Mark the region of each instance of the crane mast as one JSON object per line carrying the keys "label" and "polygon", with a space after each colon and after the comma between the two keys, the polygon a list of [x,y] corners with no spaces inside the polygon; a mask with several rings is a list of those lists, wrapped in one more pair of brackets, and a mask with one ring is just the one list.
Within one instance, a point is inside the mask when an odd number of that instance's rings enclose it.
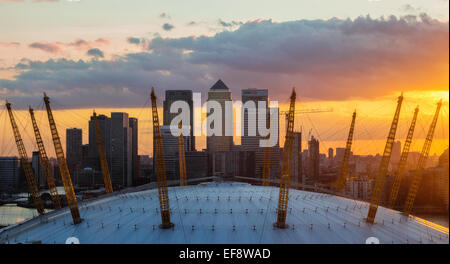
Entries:
{"label": "crane mast", "polygon": [[343,159],[343,162],[339,172],[339,176],[335,184],[336,186],[337,191],[341,191],[344,189],[346,180],[348,173],[348,166],[351,149],[354,131],[355,122],[356,116],[356,111],[355,111],[352,116],[352,120],[349,132]]}
{"label": "crane mast", "polygon": [[416,107],[410,127],[408,131],[407,137],[405,141],[401,156],[398,167],[397,171],[389,198],[388,204],[388,208],[394,209],[399,189],[400,189],[401,182],[405,172],[406,164],[409,153],[411,143],[415,128],[417,117],[419,111],[419,107]]}
{"label": "crane mast", "polygon": [[431,124],[429,128],[425,142],[423,146],[419,160],[417,164],[417,169],[413,179],[410,186],[403,211],[404,214],[408,215],[411,213],[415,198],[417,194],[423,175],[424,167],[429,155],[430,150],[439,114],[442,104],[442,100],[440,100],[437,105],[436,111]]}
{"label": "crane mast", "polygon": [[183,136],[182,129],[182,124],[180,120],[178,127],[180,130],[180,134],[178,138],[179,161],[180,179],[180,186],[186,186],[187,184],[186,167],[185,152]]}
{"label": "crane mast", "polygon": [[50,193],[52,199],[54,204],[54,208],[57,209],[61,208],[61,203],[60,198],[57,191],[53,175],[45,148],[35,117],[34,112],[30,105],[29,111],[33,126],[35,136],[37,145],[39,150],[40,159],[47,182]]}
{"label": "crane mast", "polygon": [[95,129],[97,145],[100,161],[101,168],[105,186],[105,192],[108,193],[112,193],[113,189],[107,161],[103,144],[103,139],[102,141],[101,133],[96,114],[94,110],[93,116]]}
{"label": "crane mast", "polygon": [[162,223],[159,228],[171,228],[174,224],[170,222],[170,209],[168,191],[167,184],[165,163],[163,150],[161,133],[159,123],[159,119],[157,110],[156,97],[152,86],[151,95],[152,110],[153,132],[153,143],[155,147],[155,151],[154,156],[156,167],[156,172],[159,198]]}
{"label": "crane mast", "polygon": [[289,110],[288,123],[286,133],[286,137],[284,146],[284,150],[282,167],[280,181],[280,186],[278,203],[277,216],[277,222],[273,225],[279,228],[287,228],[286,221],[287,208],[288,204],[291,167],[292,160],[291,158],[292,154],[293,134],[294,123],[295,105],[296,95],[294,86],[292,93],[290,97],[290,106]]}
{"label": "crane mast", "polygon": [[381,162],[379,166],[378,173],[372,195],[370,202],[370,206],[366,220],[366,222],[373,224],[375,219],[382,193],[385,182],[386,175],[391,155],[393,145],[398,125],[400,111],[403,100],[403,93],[398,98],[397,107],[394,116],[387,139]]}
{"label": "crane mast", "polygon": [[68,168],[60,139],[52,112],[49,101],[49,97],[44,93],[44,100],[47,112],[50,127],[53,141],[58,164],[68,203],[71,213],[73,221],[75,225],[82,222],[80,215],[78,206],[70,175]]}
{"label": "crane mast", "polygon": [[44,208],[37,186],[34,174],[24,146],[22,138],[16,123],[12,112],[11,105],[7,100],[6,103],[6,107],[8,111],[9,116],[16,144],[19,154],[21,163],[25,173],[26,179],[32,199],[33,203],[39,214],[44,214],[45,212]]}

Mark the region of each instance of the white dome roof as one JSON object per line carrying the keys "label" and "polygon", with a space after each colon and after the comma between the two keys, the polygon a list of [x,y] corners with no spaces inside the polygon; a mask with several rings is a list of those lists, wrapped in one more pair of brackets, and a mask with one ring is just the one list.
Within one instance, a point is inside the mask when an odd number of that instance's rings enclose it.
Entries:
{"label": "white dome roof", "polygon": [[73,226],[70,213],[67,208],[52,212],[0,230],[0,243],[25,243],[35,241],[46,243],[65,243],[68,237],[77,237],[81,243],[203,243],[248,243],[252,244],[265,243],[363,243],[370,237],[375,237],[382,243],[449,243],[448,229],[416,217],[407,217],[396,211],[379,207],[375,225],[365,223],[368,207],[368,203],[330,195],[290,189],[287,219],[288,229],[273,228],[276,216],[279,188],[273,187],[254,186],[244,183],[211,183],[180,187],[169,187],[171,220],[174,224],[174,229],[160,229],[158,226],[161,222],[157,189],[109,195],[85,202],[79,202],[81,217],[85,220],[80,224]]}

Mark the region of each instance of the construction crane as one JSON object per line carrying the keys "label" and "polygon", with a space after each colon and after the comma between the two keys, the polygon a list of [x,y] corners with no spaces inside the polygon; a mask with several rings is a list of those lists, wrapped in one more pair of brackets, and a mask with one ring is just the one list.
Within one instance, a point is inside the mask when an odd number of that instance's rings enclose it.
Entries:
{"label": "construction crane", "polygon": [[50,164],[40,132],[35,118],[34,111],[30,105],[29,111],[33,126],[35,136],[37,145],[39,150],[40,160],[47,182],[50,193],[55,209],[61,208],[61,203],[60,198],[57,191],[53,175]]}
{"label": "construction crane", "polygon": [[156,167],[156,172],[158,188],[159,199],[160,203],[160,208],[162,223],[159,228],[170,228],[174,226],[174,224],[170,222],[170,209],[168,192],[166,175],[166,171],[164,157],[162,142],[162,138],[159,123],[159,119],[157,110],[156,97],[154,92],[154,88],[152,86],[151,93],[152,112],[153,128],[153,142],[155,151],[154,156],[155,163]]}
{"label": "construction crane", "polygon": [[49,98],[44,92],[44,100],[46,108],[54,146],[55,152],[57,157],[57,161],[65,191],[66,196],[67,200],[71,213],[74,225],[78,224],[82,222],[80,215],[78,206],[74,190],[65,157],[60,139],[55,122],[50,105]]}
{"label": "construction crane", "polygon": [[109,169],[108,164],[106,158],[103,142],[100,129],[98,122],[97,116],[95,111],[94,110],[93,116],[95,129],[97,145],[100,161],[101,168],[105,186],[105,192],[108,193],[112,193],[113,191]]}
{"label": "construction crane", "polygon": [[416,107],[406,139],[404,145],[398,167],[397,171],[390,194],[388,204],[388,208],[394,209],[399,189],[401,184],[402,178],[404,176],[407,160],[409,153],[411,143],[415,128],[417,118],[419,110],[419,107]]}
{"label": "construction crane", "polygon": [[183,136],[182,129],[182,123],[180,120],[178,127],[180,130],[180,134],[178,138],[179,161],[180,179],[180,186],[185,186],[187,185],[186,166],[185,153]]}
{"label": "construction crane", "polygon": [[442,100],[440,100],[437,105],[436,111],[431,124],[429,128],[425,142],[423,146],[419,160],[417,164],[417,169],[413,179],[410,186],[403,211],[404,214],[408,215],[411,213],[415,198],[417,194],[422,178],[426,161],[427,161],[431,146],[440,110],[442,104]]}
{"label": "construction crane", "polygon": [[22,138],[14,118],[11,107],[11,105],[6,99],[6,106],[9,116],[15,140],[19,154],[20,160],[25,173],[26,179],[29,189],[33,203],[39,214],[44,214],[45,212],[43,204],[38,189],[33,171],[29,160],[26,151]]}
{"label": "construction crane", "polygon": [[[267,186],[269,185],[270,173],[270,162],[271,148],[269,147],[265,147],[264,152],[264,158],[262,184],[263,186]],[[314,109],[302,109],[295,111],[294,110],[294,115],[298,115],[308,113],[318,113],[329,112],[333,112],[332,108],[321,109],[317,108],[312,108]],[[281,116],[285,116],[286,120],[286,124],[288,124],[289,118],[289,111],[282,111],[278,114]],[[268,118],[267,125],[269,129],[270,127],[270,120]],[[312,127],[309,132],[308,138],[309,138],[312,130]],[[266,137],[269,138],[270,134]]]}
{"label": "construction crane", "polygon": [[273,225],[279,228],[287,228],[286,221],[286,217],[288,204],[291,167],[292,160],[291,158],[292,154],[293,134],[294,125],[295,105],[296,95],[294,86],[290,99],[290,106],[289,110],[288,123],[286,133],[286,137],[284,147],[284,151],[282,167],[280,181],[280,186],[278,203],[277,216],[277,222]]}
{"label": "construction crane", "polygon": [[[333,108],[323,108],[325,109],[317,108],[312,108],[308,109],[300,109],[295,111],[294,114],[295,115],[297,115],[309,113],[318,113],[329,112],[333,112]],[[279,114],[281,115],[285,115],[287,121],[288,120],[289,112],[290,111],[280,111]]]}
{"label": "construction crane", "polygon": [[340,168],[339,175],[337,180],[335,183],[336,190],[340,192],[344,189],[347,176],[348,172],[348,165],[350,156],[354,130],[356,115],[356,111],[355,111],[352,116],[352,120],[349,132],[343,159],[342,165]]}
{"label": "construction crane", "polygon": [[372,194],[366,222],[373,224],[375,219],[382,193],[385,182],[386,175],[391,155],[393,143],[394,143],[396,131],[398,126],[399,116],[403,100],[403,92],[398,98],[396,110],[394,116],[387,139],[381,162],[379,166],[378,173],[375,184]]}

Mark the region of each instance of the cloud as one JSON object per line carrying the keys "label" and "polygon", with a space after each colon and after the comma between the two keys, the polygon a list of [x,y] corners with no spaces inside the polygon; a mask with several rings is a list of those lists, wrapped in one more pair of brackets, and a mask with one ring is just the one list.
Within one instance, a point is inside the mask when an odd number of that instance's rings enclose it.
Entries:
{"label": "cloud", "polygon": [[75,48],[82,49],[90,49],[94,46],[102,45],[103,46],[109,45],[110,43],[109,39],[103,38],[99,38],[93,41],[86,40],[79,38],[71,42],[67,43],[63,43],[63,45],[77,47]]}
{"label": "cloud", "polygon": [[18,42],[0,42],[0,46],[3,47],[20,47],[21,44]]}
{"label": "cloud", "polygon": [[138,45],[144,42],[144,40],[140,38],[134,37],[128,37],[127,40],[129,43]]}
{"label": "cloud", "polygon": [[105,46],[110,44],[110,40],[105,38],[99,38],[95,40],[87,40],[79,38],[71,42],[35,42],[28,45],[31,48],[39,49],[49,53],[61,53],[64,48],[68,48],[73,47],[79,50],[87,50],[92,49],[97,46]]}
{"label": "cloud", "polygon": [[161,27],[166,31],[169,31],[173,29],[174,27],[172,24],[166,23]]}
{"label": "cloud", "polygon": [[410,4],[406,4],[401,7],[401,10],[406,13],[415,14],[422,12],[423,12],[423,8],[418,7],[418,8],[415,7]]}
{"label": "cloud", "polygon": [[[31,1],[36,3],[40,2],[56,2],[59,0],[33,0]],[[0,4],[2,2],[23,2],[27,0],[0,0]]]}
{"label": "cloud", "polygon": [[103,52],[100,49],[96,48],[92,48],[87,51],[87,55],[97,58],[103,58],[104,56]]}
{"label": "cloud", "polygon": [[14,80],[0,80],[0,90],[21,91],[26,97],[16,96],[16,100],[28,101],[41,94],[44,89],[57,98],[76,103],[78,107],[99,106],[130,107],[147,95],[150,85],[157,87],[157,96],[162,97],[165,89],[190,89],[205,92],[220,78],[231,88],[234,98],[240,98],[241,89],[251,87],[269,89],[270,99],[286,101],[293,85],[297,87],[299,98],[315,98],[319,100],[345,100],[355,98],[376,98],[398,91],[448,89],[449,51],[449,31],[448,22],[440,22],[422,14],[421,16],[393,17],[376,19],[361,17],[356,19],[302,20],[278,23],[268,20],[246,22],[234,31],[224,31],[212,36],[170,38],[154,37],[145,51],[114,56],[114,60],[70,60],[66,59],[42,61],[25,60],[15,66],[18,73]]}
{"label": "cloud", "polygon": [[[60,0],[31,0],[31,2],[36,3],[55,2],[57,2]],[[17,3],[22,2],[26,2],[26,0],[0,0],[0,4],[3,3],[12,2]]]}
{"label": "cloud", "polygon": [[157,16],[160,18],[164,18],[171,19],[171,17],[168,13],[162,12],[164,13],[161,13]]}
{"label": "cloud", "polygon": [[30,48],[40,49],[41,50],[50,53],[58,53],[62,51],[60,47],[56,44],[55,43],[41,42],[34,42],[29,45]]}
{"label": "cloud", "polygon": [[224,21],[220,19],[218,21],[219,25],[223,26],[224,27],[231,27],[241,25],[244,23],[242,22],[235,21],[227,22]]}

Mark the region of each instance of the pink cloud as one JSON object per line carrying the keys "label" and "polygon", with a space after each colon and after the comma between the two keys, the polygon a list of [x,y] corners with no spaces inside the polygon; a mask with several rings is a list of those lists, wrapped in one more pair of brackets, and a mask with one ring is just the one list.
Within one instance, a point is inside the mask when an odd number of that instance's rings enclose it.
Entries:
{"label": "pink cloud", "polygon": [[46,52],[51,53],[59,53],[62,51],[60,47],[56,44],[55,43],[41,42],[35,42],[29,45],[30,49],[31,48],[39,49]]}
{"label": "pink cloud", "polygon": [[20,45],[20,43],[18,42],[0,42],[0,46],[5,47],[19,47]]}

